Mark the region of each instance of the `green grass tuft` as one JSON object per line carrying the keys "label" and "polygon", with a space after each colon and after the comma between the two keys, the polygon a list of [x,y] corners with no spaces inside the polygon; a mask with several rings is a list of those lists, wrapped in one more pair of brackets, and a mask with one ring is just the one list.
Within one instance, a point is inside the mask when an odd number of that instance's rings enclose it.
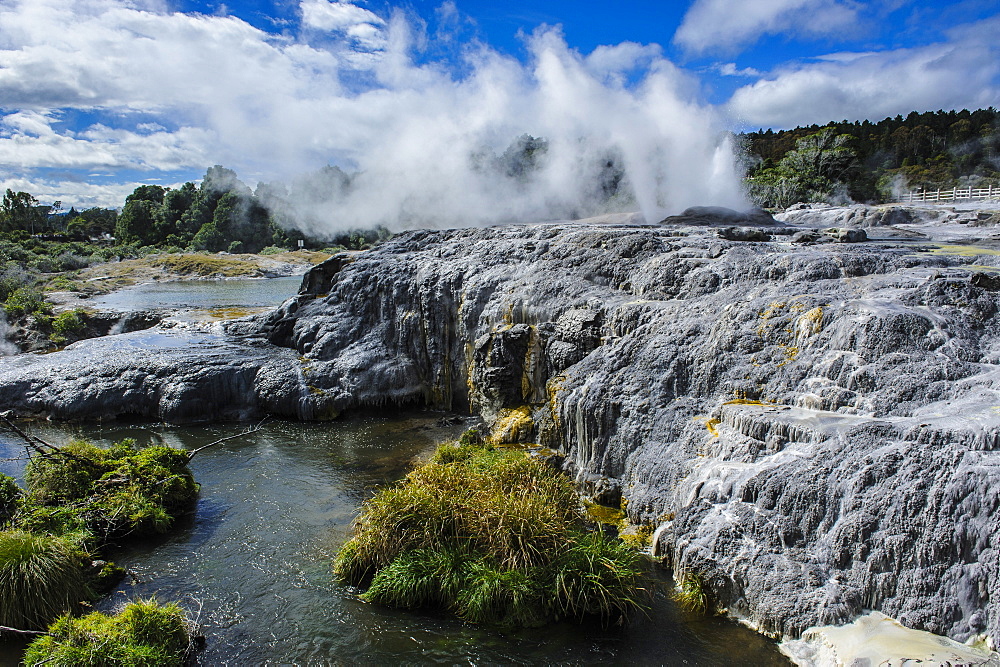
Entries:
{"label": "green grass tuft", "polygon": [[58,616],[74,609],[78,603],[89,598],[90,594],[86,581],[84,553],[68,538],[32,534],[22,530],[0,532],[0,625],[21,629],[41,629]]}
{"label": "green grass tuft", "polygon": [[128,604],[118,615],[110,616],[97,611],[79,618],[64,615],[48,628],[49,635],[38,638],[28,647],[24,659],[25,665],[71,665],[75,667],[145,666],[154,667],[183,666],[191,650],[192,644],[190,625],[182,609],[175,604],[160,605],[155,600],[141,600]]}
{"label": "green grass tuft", "polygon": [[698,573],[686,572],[681,580],[678,591],[674,595],[676,601],[682,608],[693,613],[702,614],[708,614],[713,610],[714,606],[709,590],[702,577]]}
{"label": "green grass tuft", "polygon": [[602,533],[584,533],[579,535],[555,563],[556,574],[554,578],[555,596],[562,616],[578,617],[590,614],[622,616],[642,605],[645,591],[636,585],[640,568],[640,555],[625,542],[606,536]]}
{"label": "green grass tuft", "polygon": [[344,583],[369,587],[364,600],[406,608],[435,607],[450,610],[468,621],[518,626],[537,625],[556,618],[596,615],[606,619],[623,617],[642,604],[641,569],[637,554],[619,541],[585,533],[582,507],[568,477],[514,450],[497,450],[468,436],[457,444],[441,445],[430,463],[415,468],[403,481],[379,492],[363,506],[353,538],[346,543],[334,560],[334,571]]}
{"label": "green grass tuft", "polygon": [[528,627],[543,625],[549,618],[548,608],[550,603],[544,594],[544,577],[534,576],[532,572],[498,569],[489,565],[485,559],[472,563],[468,577],[457,598],[457,615],[470,622]]}

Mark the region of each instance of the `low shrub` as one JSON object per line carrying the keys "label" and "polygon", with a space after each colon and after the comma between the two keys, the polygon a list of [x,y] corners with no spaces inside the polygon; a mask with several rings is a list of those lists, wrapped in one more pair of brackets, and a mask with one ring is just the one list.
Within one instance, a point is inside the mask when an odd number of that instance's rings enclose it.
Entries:
{"label": "low shrub", "polygon": [[35,313],[44,313],[47,305],[41,292],[35,289],[27,287],[21,287],[14,290],[7,298],[4,304],[4,309],[7,315],[16,316]]}
{"label": "low shrub", "polygon": [[74,253],[68,249],[57,256],[53,262],[55,270],[64,272],[77,270],[85,268],[90,265],[90,258]]}
{"label": "low shrub", "polygon": [[[78,604],[105,594],[120,580],[125,571],[112,563],[93,559],[110,540],[166,532],[178,514],[195,500],[198,490],[188,467],[189,453],[163,446],[135,449],[133,441],[124,441],[105,449],[83,441],[34,455],[26,468],[27,491],[22,491],[12,478],[0,474],[0,527],[7,528],[0,533],[0,625],[21,629],[43,628],[59,615],[77,611]],[[165,664],[158,662],[62,662],[58,655],[54,664]]]}
{"label": "low shrub", "polygon": [[21,490],[16,483],[14,479],[4,474],[0,474],[0,527],[2,527],[14,514],[18,506],[18,502],[22,494]]}
{"label": "low shrub", "polygon": [[84,318],[85,314],[83,310],[79,309],[61,312],[52,319],[51,326],[54,331],[63,335],[77,332],[85,326]]}
{"label": "low shrub", "polygon": [[198,489],[188,467],[188,456],[185,451],[159,446],[136,449],[132,441],[124,441],[106,449],[84,442],[69,443],[56,454],[33,457],[26,470],[27,492],[21,512],[22,524],[33,529],[43,529],[58,533],[85,530],[100,542],[129,536],[133,537],[166,532],[178,514],[187,509],[197,496]]}
{"label": "low shrub", "polygon": [[[10,261],[4,267],[0,274],[0,301],[6,302],[10,295],[21,288],[28,288],[32,285],[34,281],[30,274],[14,262]],[[3,251],[0,247],[0,258],[2,258]]]}
{"label": "low shrub", "polygon": [[24,665],[71,665],[75,667],[148,666],[163,667],[184,665],[193,648],[191,625],[181,608],[173,603],[161,605],[154,600],[141,600],[127,605],[118,614],[111,616],[95,611],[80,618],[62,616],[47,629],[49,634],[32,641],[24,656]]}
{"label": "low shrub", "polygon": [[76,282],[70,277],[63,275],[57,275],[46,284],[44,289],[48,292],[57,291],[76,291],[80,289],[80,284]]}
{"label": "low shrub", "polygon": [[469,621],[528,627],[560,618],[580,619],[590,615],[619,620],[642,604],[641,573],[638,554],[614,538],[585,532],[582,507],[568,477],[518,451],[494,449],[470,435],[457,443],[440,446],[431,461],[411,471],[402,482],[379,492],[363,506],[354,534],[337,555],[333,570],[343,582],[368,587],[365,600],[407,608],[431,606],[448,610]]}
{"label": "low shrub", "polygon": [[29,630],[43,628],[59,615],[70,612],[81,602],[88,599],[91,594],[87,586],[85,565],[88,561],[80,548],[69,538],[33,534],[23,530],[0,531],[0,625]]}

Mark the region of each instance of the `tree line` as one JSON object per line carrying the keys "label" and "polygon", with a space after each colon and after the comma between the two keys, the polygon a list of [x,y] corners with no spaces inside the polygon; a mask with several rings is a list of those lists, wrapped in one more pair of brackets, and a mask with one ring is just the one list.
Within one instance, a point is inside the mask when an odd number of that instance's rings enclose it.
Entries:
{"label": "tree line", "polygon": [[873,202],[889,200],[902,189],[1000,186],[1000,112],[991,107],[977,110],[914,112],[877,121],[843,121],[776,131],[769,129],[740,135],[747,178],[747,190],[753,200],[760,206],[783,207],[799,201],[850,201]]}
{"label": "tree line", "polygon": [[315,206],[344,188],[351,178],[337,167],[325,167],[299,183],[299,193],[280,184],[259,184],[255,192],[241,182],[233,170],[217,165],[208,169],[200,184],[188,182],[176,188],[145,184],[138,186],[127,196],[122,209],[102,208],[62,211],[61,202],[42,206],[31,193],[7,190],[0,205],[0,231],[11,241],[23,240],[29,237],[73,241],[109,242],[124,248],[154,247],[174,252],[192,251],[257,253],[265,249],[292,249],[301,246],[312,248],[335,246],[361,248],[389,235],[384,227],[333,232],[324,237],[303,233],[291,211],[303,203]]}

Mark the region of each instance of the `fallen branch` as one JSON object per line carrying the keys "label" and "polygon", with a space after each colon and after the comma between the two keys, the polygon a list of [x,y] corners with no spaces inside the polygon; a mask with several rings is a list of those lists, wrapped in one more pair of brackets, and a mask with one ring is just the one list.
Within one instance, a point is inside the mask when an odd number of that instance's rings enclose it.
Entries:
{"label": "fallen branch", "polygon": [[50,633],[43,631],[37,631],[25,630],[4,626],[0,626],[0,632],[5,632],[28,635],[47,635]]}
{"label": "fallen branch", "polygon": [[41,456],[46,457],[53,455],[58,455],[88,466],[94,467],[96,465],[92,461],[77,456],[65,451],[61,448],[57,446],[47,442],[36,436],[29,435],[9,419],[6,414],[0,413],[0,419],[14,432],[23,439],[28,446]]}
{"label": "fallen branch", "polygon": [[40,454],[47,455],[48,453],[42,447],[47,447],[53,450],[58,450],[59,448],[35,436],[30,436],[15,424],[4,414],[0,412],[0,418],[7,426],[24,440],[26,444]]}
{"label": "fallen branch", "polygon": [[266,417],[255,425],[246,429],[240,433],[222,438],[190,451],[188,455],[188,461],[192,460],[195,455],[204,450],[222,443],[226,441],[245,436],[259,431],[269,418]]}

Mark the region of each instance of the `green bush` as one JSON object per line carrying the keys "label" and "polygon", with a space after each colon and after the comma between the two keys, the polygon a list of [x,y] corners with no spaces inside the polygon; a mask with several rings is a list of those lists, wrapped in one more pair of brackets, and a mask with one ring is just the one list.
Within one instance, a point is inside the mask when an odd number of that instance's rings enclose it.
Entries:
{"label": "green bush", "polygon": [[29,287],[33,281],[28,273],[15,263],[9,262],[0,274],[0,301],[6,301],[10,295],[20,288]]}
{"label": "green bush", "polygon": [[18,505],[18,502],[22,494],[21,490],[17,485],[14,479],[4,474],[0,474],[0,528],[4,525],[6,521],[12,517]]}
{"label": "green bush", "polygon": [[182,609],[175,604],[160,605],[154,599],[129,603],[120,613],[113,616],[95,612],[79,618],[64,615],[48,628],[48,635],[38,638],[30,644],[25,654],[24,663],[29,666],[43,664],[80,667],[138,667],[142,666],[163,667],[183,665],[192,650],[192,639],[188,621]]}
{"label": "green bush", "polygon": [[76,291],[81,286],[69,277],[62,275],[58,275],[47,283],[45,286],[45,291]]}
{"label": "green bush", "polygon": [[21,530],[0,532],[0,625],[22,629],[41,629],[58,616],[69,612],[91,595],[86,582],[84,554],[70,538],[37,535]]}
{"label": "green bush", "polygon": [[267,246],[260,250],[258,254],[261,255],[270,255],[282,253],[289,251],[287,250],[289,249],[271,245],[273,246]]}
{"label": "green bush", "polygon": [[7,298],[4,304],[4,309],[7,314],[12,316],[16,316],[35,313],[45,313],[47,305],[44,300],[42,293],[35,289],[27,287],[21,287],[14,290]]}
{"label": "green bush", "polygon": [[135,449],[133,441],[125,441],[106,449],[84,442],[72,442],[61,449],[64,454],[33,457],[26,469],[27,493],[22,511],[24,525],[56,532],[84,530],[101,541],[128,536],[134,537],[166,532],[180,512],[186,510],[196,498],[198,490],[188,467],[188,455],[184,451],[162,446]]}
{"label": "green bush", "polygon": [[55,258],[54,263],[56,271],[72,271],[82,269],[88,267],[90,263],[89,258],[77,254],[71,250],[66,250]]}
{"label": "green bush", "polygon": [[354,534],[334,560],[334,571],[343,582],[368,587],[365,600],[407,608],[428,606],[446,609],[471,622],[529,626],[560,618],[621,618],[642,604],[641,573],[638,554],[616,539],[585,532],[582,508],[569,478],[518,451],[493,449],[468,436],[457,444],[440,446],[431,462],[414,469],[402,482],[381,491],[363,506]]}
{"label": "green bush", "polygon": [[69,311],[65,311],[57,315],[52,319],[51,326],[54,331],[64,335],[76,332],[85,326],[84,318],[85,312],[79,309]]}

